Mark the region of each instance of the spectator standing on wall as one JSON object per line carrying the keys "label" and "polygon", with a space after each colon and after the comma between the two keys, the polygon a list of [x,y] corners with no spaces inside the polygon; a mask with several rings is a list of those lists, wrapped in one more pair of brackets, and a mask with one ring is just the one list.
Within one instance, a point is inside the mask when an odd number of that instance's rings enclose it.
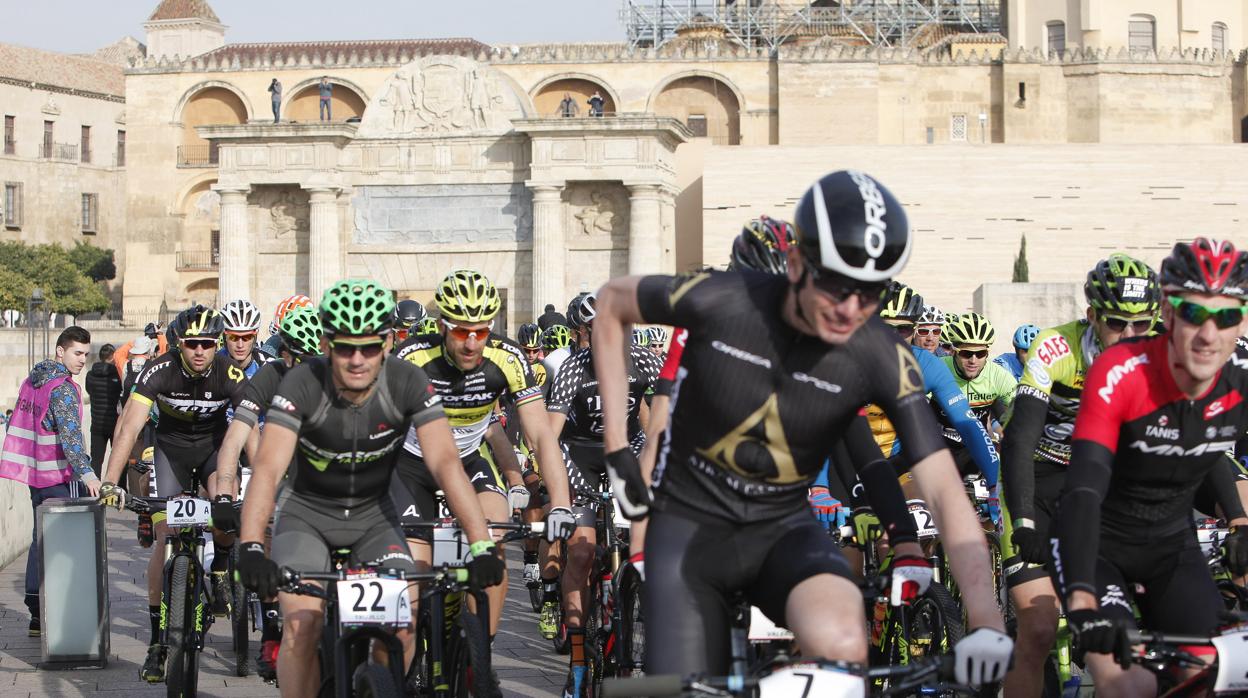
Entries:
{"label": "spectator standing on wall", "polygon": [[277,78],[273,78],[267,90],[271,93],[272,110],[275,124],[280,122],[280,111],[282,95],[282,86],[280,82]]}
{"label": "spectator standing on wall", "polygon": [[559,112],[561,117],[566,118],[577,116],[579,113],[579,106],[576,101],[571,97],[570,93],[566,92],[559,106]]}
{"label": "spectator standing on wall", "polygon": [[99,350],[99,360],[91,367],[85,380],[85,385],[90,401],[90,412],[92,418],[90,452],[92,467],[97,477],[99,477],[108,444],[111,439],[118,416],[118,409],[122,387],[122,381],[111,361],[116,350],[112,344],[106,344]]}
{"label": "spectator standing on wall", "polygon": [[[98,497],[100,480],[93,471],[82,433],[82,401],[79,387],[72,379],[84,369],[90,350],[90,333],[81,327],[71,325],[57,337],[55,358],[38,362],[19,389],[16,410],[11,417],[0,454],[0,476],[28,485],[33,510],[48,498],[76,498],[83,488],[93,497]],[[32,542],[28,554],[25,581],[25,601],[31,615],[29,635],[37,638],[41,633],[39,594],[42,574],[37,525],[32,527]]]}
{"label": "spectator standing on wall", "polygon": [[598,91],[595,91],[593,95],[588,100],[590,116],[597,117],[602,117],[603,115],[604,100]]}
{"label": "spectator standing on wall", "polygon": [[319,85],[319,107],[320,119],[325,121],[332,120],[332,113],[331,104],[333,85],[329,81],[327,76],[323,76]]}

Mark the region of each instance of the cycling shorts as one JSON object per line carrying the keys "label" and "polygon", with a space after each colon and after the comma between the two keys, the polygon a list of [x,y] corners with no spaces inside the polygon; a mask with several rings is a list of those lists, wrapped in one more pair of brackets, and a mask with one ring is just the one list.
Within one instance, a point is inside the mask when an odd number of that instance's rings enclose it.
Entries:
{"label": "cycling shorts", "polygon": [[[439,517],[436,494],[440,488],[423,458],[402,449],[392,481],[391,495],[401,524],[410,524],[421,521],[432,521]],[[482,443],[477,450],[461,458],[465,472],[476,493],[480,494],[488,492],[506,497],[507,490],[487,445]],[[422,533],[415,538],[425,540],[432,540]]]}
{"label": "cycling shorts", "polygon": [[191,492],[193,483],[198,483],[199,487],[206,487],[207,478],[216,471],[217,463],[217,444],[209,439],[199,444],[184,445],[162,442],[158,437],[154,450],[154,481],[152,485],[153,496],[172,497],[187,492]]}
{"label": "cycling shorts", "polygon": [[330,571],[332,550],[351,549],[351,565],[367,564],[413,573],[416,568],[398,524],[398,517],[389,496],[348,509],[333,501],[311,495],[294,493],[291,488],[284,488],[278,497],[270,556],[278,565],[301,571]]}
{"label": "cycling shorts", "polygon": [[757,607],[779,626],[785,625],[785,604],[792,589],[806,579],[821,574],[833,574],[852,581],[854,577],[836,544],[807,508],[776,520],[743,525],[701,517],[695,518],[669,500],[662,511],[652,510],[646,540],[646,592],[643,596],[644,617],[663,621],[645,624],[646,673],[687,675],[692,673],[727,674],[731,656],[731,635],[738,598]]}
{"label": "cycling shorts", "polygon": [[[1050,578],[1051,560],[1042,565],[1023,561],[1012,541],[1013,526],[1011,513],[1007,510],[1005,494],[1000,492],[1001,517],[1003,526],[1002,545],[1002,555],[1007,587],[1012,588],[1031,581]],[[1066,477],[1066,470],[1052,468],[1036,463],[1034,510],[1035,531],[1046,539],[1053,534],[1052,523]],[[1003,486],[1004,478],[999,486]]]}

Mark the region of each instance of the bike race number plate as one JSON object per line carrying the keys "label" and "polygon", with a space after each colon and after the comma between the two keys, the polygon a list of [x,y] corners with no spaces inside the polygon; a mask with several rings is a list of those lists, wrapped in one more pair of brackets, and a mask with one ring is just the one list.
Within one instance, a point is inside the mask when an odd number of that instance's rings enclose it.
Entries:
{"label": "bike race number plate", "polygon": [[846,672],[813,665],[793,665],[772,673],[759,682],[761,698],[791,698],[795,696],[826,696],[840,698],[863,698],[865,694],[865,683],[862,677]]}
{"label": "bike race number plate", "polygon": [[1217,676],[1214,687],[1214,694],[1231,693],[1240,694],[1248,689],[1248,631],[1238,631],[1212,638],[1212,643],[1217,650],[1218,659]]}
{"label": "bike race number plate", "polygon": [[752,606],[750,623],[748,633],[748,640],[753,641],[794,640],[796,636],[787,629],[775,625],[760,609]]}
{"label": "bike race number plate", "polygon": [[411,609],[407,592],[408,582],[404,580],[380,578],[374,574],[350,576],[336,585],[339,609],[340,625],[408,625],[411,621]]}
{"label": "bike race number plate", "polygon": [[924,500],[912,499],[907,501],[908,509],[915,523],[917,533],[920,538],[932,538],[938,536],[938,532],[931,512],[927,509]]}
{"label": "bike race number plate", "polygon": [[210,501],[194,497],[177,497],[168,500],[166,506],[166,516],[168,525],[175,527],[186,526],[208,525],[210,521],[211,508]]}

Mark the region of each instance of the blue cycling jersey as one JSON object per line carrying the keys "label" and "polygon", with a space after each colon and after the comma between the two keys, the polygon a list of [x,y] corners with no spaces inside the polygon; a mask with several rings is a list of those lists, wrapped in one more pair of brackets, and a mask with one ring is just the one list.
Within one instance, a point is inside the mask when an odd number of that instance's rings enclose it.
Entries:
{"label": "blue cycling jersey", "polygon": [[1016,353],[1015,352],[1004,353],[994,358],[994,362],[1011,372],[1016,380],[1021,380],[1023,371],[1023,365],[1019,360]]}

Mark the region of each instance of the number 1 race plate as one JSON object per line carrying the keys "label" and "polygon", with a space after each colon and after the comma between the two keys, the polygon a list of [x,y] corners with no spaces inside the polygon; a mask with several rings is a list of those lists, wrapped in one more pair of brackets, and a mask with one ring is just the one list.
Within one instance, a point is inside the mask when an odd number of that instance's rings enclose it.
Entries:
{"label": "number 1 race plate", "polygon": [[404,580],[379,578],[374,575],[354,575],[337,584],[340,625],[408,625],[411,621],[411,610],[407,592],[408,582]]}
{"label": "number 1 race plate", "polygon": [[211,508],[210,502],[206,500],[188,496],[168,499],[166,506],[166,516],[168,525],[175,527],[183,526],[208,525],[210,520]]}

